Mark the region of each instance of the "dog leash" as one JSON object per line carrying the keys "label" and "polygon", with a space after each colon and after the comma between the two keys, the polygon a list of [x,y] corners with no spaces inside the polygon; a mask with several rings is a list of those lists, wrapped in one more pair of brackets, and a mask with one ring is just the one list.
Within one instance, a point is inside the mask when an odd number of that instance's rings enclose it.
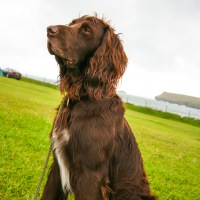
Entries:
{"label": "dog leash", "polygon": [[43,168],[41,176],[37,187],[33,198],[32,200],[36,200],[39,194],[40,189],[44,178],[44,174],[45,175],[48,163],[51,153],[52,149],[52,143],[51,141],[50,146],[48,152],[46,156],[45,162]]}
{"label": "dog leash", "polygon": [[[50,146],[47,153],[43,168],[39,182],[35,192],[32,200],[36,200],[39,194],[40,188],[41,190],[42,182],[43,182],[47,167],[49,159],[51,154],[52,148],[52,140],[50,143]],[[56,120],[54,124],[54,126],[55,126],[60,115],[65,105],[65,103],[67,103],[66,106],[67,105],[68,107],[69,102],[69,98],[68,96],[67,102],[66,101],[66,99],[64,99],[61,103],[61,107],[60,105],[58,113],[56,119]]]}

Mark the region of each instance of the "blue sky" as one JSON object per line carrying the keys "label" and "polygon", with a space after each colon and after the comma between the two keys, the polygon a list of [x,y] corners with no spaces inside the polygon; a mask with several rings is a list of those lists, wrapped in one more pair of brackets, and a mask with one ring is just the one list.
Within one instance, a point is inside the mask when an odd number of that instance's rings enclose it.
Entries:
{"label": "blue sky", "polygon": [[93,0],[75,0],[71,1],[63,0],[36,0],[32,1],[20,0],[0,0],[0,19],[1,23],[0,46],[0,68],[10,67],[14,68],[25,74],[34,75],[54,79],[56,80],[58,75],[58,67],[53,57],[48,52],[46,46],[46,27],[50,25],[59,24],[67,24],[73,19],[86,14],[92,15],[95,11],[100,16],[105,16],[106,19],[111,21],[111,25],[116,29],[116,33],[122,33],[121,37],[129,60],[128,68],[122,80],[119,84],[119,90],[123,90],[131,94],[151,98],[165,91],[172,92],[200,97],[200,33],[200,1],[196,0],[162,0],[164,1],[156,0],[103,0],[99,1]]}

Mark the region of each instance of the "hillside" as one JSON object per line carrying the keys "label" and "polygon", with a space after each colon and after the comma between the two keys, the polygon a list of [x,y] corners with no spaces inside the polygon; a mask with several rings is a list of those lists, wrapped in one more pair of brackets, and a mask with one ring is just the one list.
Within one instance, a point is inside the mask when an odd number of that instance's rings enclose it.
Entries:
{"label": "hillside", "polygon": [[199,109],[200,109],[200,98],[190,96],[179,94],[164,92],[162,94],[155,97],[156,100],[160,101],[164,101],[177,104],[180,105],[184,105],[188,107]]}

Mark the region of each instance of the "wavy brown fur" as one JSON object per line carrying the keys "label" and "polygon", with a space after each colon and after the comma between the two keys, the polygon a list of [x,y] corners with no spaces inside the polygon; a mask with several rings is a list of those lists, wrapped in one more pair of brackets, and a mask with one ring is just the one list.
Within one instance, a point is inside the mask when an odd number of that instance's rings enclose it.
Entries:
{"label": "wavy brown fur", "polygon": [[[100,100],[104,97],[111,97],[115,95],[116,93],[116,87],[120,78],[122,77],[126,68],[127,62],[127,58],[125,53],[124,52],[122,44],[119,39],[118,35],[114,34],[114,30],[110,27],[109,26],[104,35],[103,40],[101,45],[97,50],[89,62],[89,66],[86,71],[85,78],[86,78],[85,87],[87,92],[91,98],[96,100]],[[97,83],[96,85],[93,83]]]}
{"label": "wavy brown fur", "polygon": [[61,105],[61,113],[56,117],[51,135],[53,143],[53,161],[46,185],[43,192],[42,200],[62,200],[67,199],[69,193],[73,192],[76,200],[153,200],[154,198],[151,194],[148,180],[143,165],[143,161],[137,143],[131,130],[127,122],[124,117],[124,109],[122,101],[116,94],[116,87],[126,68],[127,62],[127,58],[119,37],[111,26],[103,20],[96,17],[84,16],[74,20],[67,26],[58,25],[48,27],[48,51],[55,56],[60,68],[60,89],[62,94],[64,94],[64,104]]}

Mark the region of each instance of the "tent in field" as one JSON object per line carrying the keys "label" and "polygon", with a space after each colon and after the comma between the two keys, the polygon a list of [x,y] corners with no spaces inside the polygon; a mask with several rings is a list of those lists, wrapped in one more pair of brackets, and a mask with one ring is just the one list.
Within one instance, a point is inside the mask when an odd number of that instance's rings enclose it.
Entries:
{"label": "tent in field", "polygon": [[0,67],[0,76],[3,76],[3,73]]}

